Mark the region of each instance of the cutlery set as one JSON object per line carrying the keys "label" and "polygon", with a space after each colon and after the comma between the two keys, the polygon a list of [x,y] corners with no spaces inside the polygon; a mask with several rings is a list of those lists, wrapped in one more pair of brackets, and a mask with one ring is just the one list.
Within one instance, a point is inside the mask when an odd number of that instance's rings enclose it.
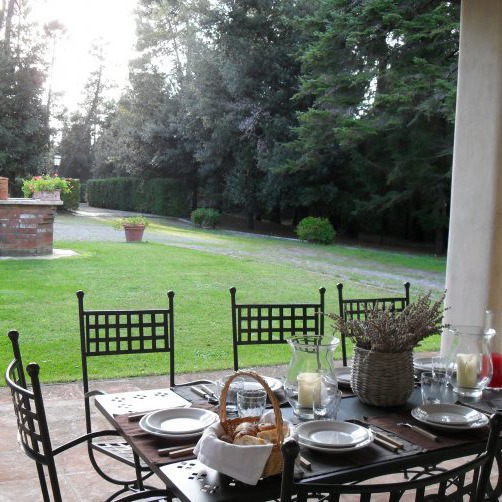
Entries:
{"label": "cutlery set", "polygon": [[216,405],[219,404],[219,400],[213,391],[206,386],[204,385],[199,385],[198,387],[194,386],[191,386],[190,389],[196,394],[202,397],[208,401],[208,403]]}

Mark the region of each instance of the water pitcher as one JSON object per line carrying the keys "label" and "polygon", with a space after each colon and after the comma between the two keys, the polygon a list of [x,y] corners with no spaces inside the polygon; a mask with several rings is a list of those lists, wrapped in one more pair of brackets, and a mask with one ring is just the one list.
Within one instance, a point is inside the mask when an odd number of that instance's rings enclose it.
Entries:
{"label": "water pitcher", "polygon": [[454,336],[452,348],[448,361],[447,370],[453,390],[458,394],[465,397],[479,397],[492,378],[493,370],[490,342],[495,333],[494,329],[487,329],[480,326],[456,326],[449,330]]}
{"label": "water pitcher", "polygon": [[300,418],[310,420],[314,418],[314,404],[316,399],[323,394],[323,388],[337,383],[334,362],[334,352],[340,343],[339,338],[308,335],[292,336],[288,342],[292,350],[292,357],[287,371],[284,385],[286,396],[296,415]]}

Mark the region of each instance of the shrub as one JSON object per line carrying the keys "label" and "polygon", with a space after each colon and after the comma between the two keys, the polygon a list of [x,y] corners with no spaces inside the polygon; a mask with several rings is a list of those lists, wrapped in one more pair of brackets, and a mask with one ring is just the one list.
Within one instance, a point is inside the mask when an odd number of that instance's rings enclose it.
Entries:
{"label": "shrub", "polygon": [[69,192],[61,192],[61,198],[63,202],[63,209],[67,211],[74,211],[78,209],[80,201],[80,182],[78,179],[66,178],[69,184],[70,190]]}
{"label": "shrub", "polygon": [[210,208],[198,208],[191,213],[191,220],[193,224],[203,227],[210,228],[215,228],[218,222],[220,217],[220,213],[214,209]]}
{"label": "shrub", "polygon": [[305,240],[309,242],[318,242],[324,244],[331,244],[334,240],[336,233],[330,221],[326,218],[306,217],[300,221],[296,229],[297,236],[301,240]]}

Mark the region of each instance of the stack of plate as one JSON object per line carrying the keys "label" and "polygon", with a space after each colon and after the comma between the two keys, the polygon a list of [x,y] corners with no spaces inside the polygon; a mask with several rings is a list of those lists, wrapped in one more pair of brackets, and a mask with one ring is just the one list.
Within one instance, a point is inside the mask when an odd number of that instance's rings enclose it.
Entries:
{"label": "stack of plate", "polygon": [[411,411],[411,415],[417,420],[423,423],[435,428],[453,431],[476,429],[487,425],[489,421],[488,417],[478,411],[468,407],[454,404],[430,404],[417,407]]}
{"label": "stack of plate", "polygon": [[[282,388],[282,384],[281,380],[271,377],[265,376],[261,376],[265,381],[271,390],[275,392]],[[245,379],[243,384],[245,389],[248,390],[259,389],[263,389],[263,387],[258,381],[254,380],[247,380]]]}
{"label": "stack of plate", "polygon": [[353,452],[369,445],[374,439],[372,431],[362,426],[351,423],[332,420],[320,420],[303,423],[297,426],[298,438],[298,442],[302,445],[310,449],[321,452],[333,454]]}
{"label": "stack of plate", "polygon": [[218,415],[212,411],[195,408],[174,408],[170,409],[160,410],[145,415],[140,421],[139,424],[142,430],[157,436],[175,439],[189,439],[196,438],[201,435],[204,430],[218,419]]}
{"label": "stack of plate", "polygon": [[351,388],[351,367],[342,367],[340,368],[336,368],[335,373],[336,371],[337,380],[339,387],[350,388]]}

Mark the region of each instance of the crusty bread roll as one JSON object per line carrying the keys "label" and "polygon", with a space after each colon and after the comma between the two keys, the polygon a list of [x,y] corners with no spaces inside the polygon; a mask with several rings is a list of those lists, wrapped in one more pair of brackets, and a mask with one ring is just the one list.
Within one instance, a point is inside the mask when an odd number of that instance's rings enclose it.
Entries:
{"label": "crusty bread roll", "polygon": [[266,423],[259,423],[258,426],[259,431],[263,431],[275,429],[276,428],[275,424],[268,422],[264,422]]}
{"label": "crusty bread roll", "polygon": [[[264,439],[266,443],[270,443],[275,444],[277,443],[277,429],[274,427],[273,429],[263,430],[258,432],[257,435],[258,438]],[[289,429],[287,426],[283,426],[283,436],[286,437],[289,435]]]}
{"label": "crusty bread roll", "polygon": [[256,427],[256,425],[254,423],[250,422],[242,422],[242,423],[238,425],[235,429],[234,433],[235,435],[241,431],[248,428],[252,427]]}
{"label": "crusty bread roll", "polygon": [[233,444],[238,445],[264,445],[267,443],[264,439],[248,435],[242,435],[240,436],[235,438]]}

